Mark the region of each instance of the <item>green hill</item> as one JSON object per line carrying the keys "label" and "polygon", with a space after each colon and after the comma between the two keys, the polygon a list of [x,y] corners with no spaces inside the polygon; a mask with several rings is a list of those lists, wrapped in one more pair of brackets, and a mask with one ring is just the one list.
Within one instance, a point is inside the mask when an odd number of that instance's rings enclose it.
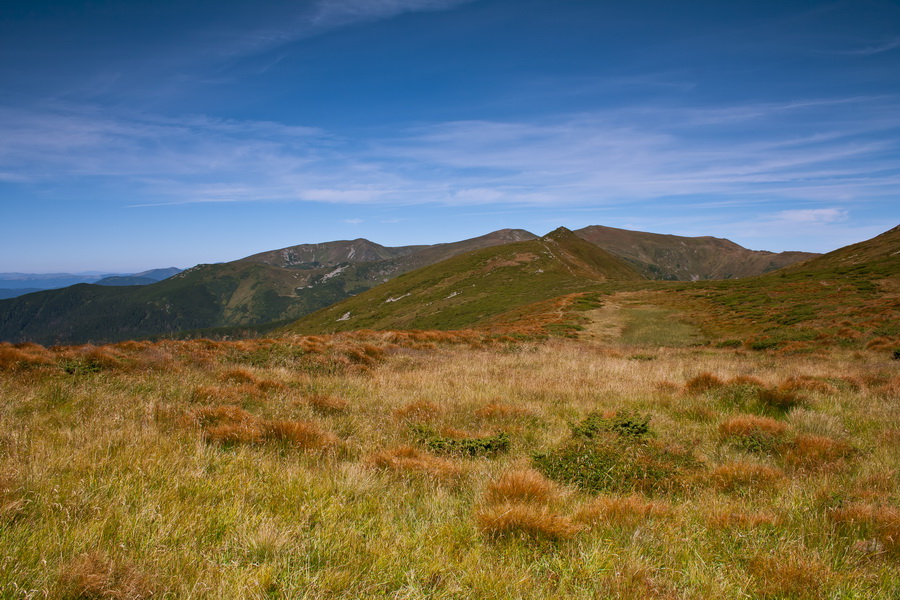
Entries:
{"label": "green hill", "polygon": [[581,239],[565,228],[560,228],[542,238],[474,251],[403,275],[364,293],[317,312],[285,328],[284,332],[319,333],[364,329],[453,329],[476,326],[498,315],[530,303],[588,289],[603,281],[635,281],[644,279],[632,267],[613,255]]}
{"label": "green hill", "polygon": [[891,347],[900,347],[900,227],[896,227],[874,238],[833,251],[808,261],[761,276],[734,281],[702,282],[670,288],[668,292],[670,300],[706,313],[704,318],[711,328],[750,340],[749,345],[755,348],[813,347],[823,344],[863,345]]}
{"label": "green hill", "polygon": [[390,248],[364,240],[343,241],[297,246],[260,254],[228,263],[196,266],[155,284],[123,287],[83,284],[0,301],[0,340],[36,342],[46,344],[104,342],[172,334],[187,330],[209,330],[215,328],[251,327],[275,321],[293,320],[373,287],[400,274],[475,249],[536,237],[523,230],[501,230],[484,236],[447,244]]}

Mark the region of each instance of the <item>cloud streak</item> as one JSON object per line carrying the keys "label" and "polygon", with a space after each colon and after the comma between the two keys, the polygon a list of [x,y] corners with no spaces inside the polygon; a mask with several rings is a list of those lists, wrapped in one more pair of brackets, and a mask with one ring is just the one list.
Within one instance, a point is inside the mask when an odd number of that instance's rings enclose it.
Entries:
{"label": "cloud streak", "polygon": [[[886,109],[893,99],[859,98],[845,103],[808,103],[794,106],[758,105],[727,107],[713,111],[697,108],[617,109],[529,122],[465,121],[432,124],[378,137],[344,138],[319,129],[261,121],[218,120],[202,116],[166,118],[155,115],[102,112],[90,107],[54,106],[28,110],[0,108],[0,180],[13,185],[39,184],[87,177],[129,190],[135,205],[225,202],[299,202],[386,205],[440,204],[458,206],[499,205],[573,207],[657,203],[669,198],[693,196],[708,202],[771,203],[783,199],[842,204],[894,196],[900,179],[900,116]],[[830,213],[799,210],[782,216],[826,218]]]}

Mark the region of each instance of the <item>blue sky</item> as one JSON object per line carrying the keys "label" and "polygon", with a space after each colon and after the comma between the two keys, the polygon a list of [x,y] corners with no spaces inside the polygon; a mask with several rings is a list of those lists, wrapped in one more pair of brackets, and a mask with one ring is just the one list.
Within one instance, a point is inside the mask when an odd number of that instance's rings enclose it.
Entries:
{"label": "blue sky", "polygon": [[782,1],[416,0],[175,1],[113,0],[73,1],[12,0],[0,6],[0,271],[129,271],[223,261],[294,244],[363,237],[389,246],[454,241],[513,226],[542,234],[562,224],[573,229],[594,224],[664,233],[726,237],[752,249],[826,251],[874,236],[900,223],[900,9],[894,1]]}

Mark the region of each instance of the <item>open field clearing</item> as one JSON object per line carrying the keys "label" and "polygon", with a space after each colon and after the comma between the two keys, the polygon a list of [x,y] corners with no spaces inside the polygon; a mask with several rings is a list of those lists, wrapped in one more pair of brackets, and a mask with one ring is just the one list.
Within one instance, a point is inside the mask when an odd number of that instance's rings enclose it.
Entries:
{"label": "open field clearing", "polygon": [[527,342],[465,334],[419,332],[297,338],[288,341],[130,343],[49,351],[36,346],[0,347],[0,596],[12,598],[597,598],[897,598],[900,593],[900,364],[884,352],[843,349],[796,355],[728,348],[613,345],[566,339]]}

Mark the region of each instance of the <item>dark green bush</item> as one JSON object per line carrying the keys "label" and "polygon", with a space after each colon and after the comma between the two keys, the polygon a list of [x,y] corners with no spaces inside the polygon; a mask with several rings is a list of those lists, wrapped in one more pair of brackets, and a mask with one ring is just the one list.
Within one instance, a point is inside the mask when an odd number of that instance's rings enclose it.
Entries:
{"label": "dark green bush", "polygon": [[639,438],[650,434],[649,422],[650,415],[641,415],[628,411],[617,411],[614,416],[607,418],[598,412],[590,412],[579,424],[570,424],[572,436],[591,439],[604,432],[611,432],[621,436]]}
{"label": "dark green bush", "polygon": [[510,439],[508,434],[504,432],[489,436],[477,437],[459,437],[442,436],[427,427],[413,425],[412,429],[418,442],[424,445],[431,451],[438,454],[453,454],[467,456],[477,456],[492,455],[508,451],[510,444]]}

